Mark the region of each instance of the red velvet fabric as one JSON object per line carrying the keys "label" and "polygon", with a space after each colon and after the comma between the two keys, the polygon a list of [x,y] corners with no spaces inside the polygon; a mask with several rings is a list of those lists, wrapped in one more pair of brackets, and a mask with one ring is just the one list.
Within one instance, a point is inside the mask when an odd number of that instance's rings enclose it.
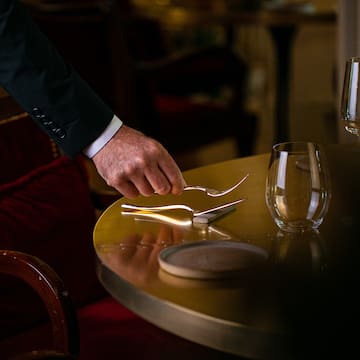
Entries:
{"label": "red velvet fabric", "polygon": [[[80,158],[73,160],[61,156],[59,150],[54,143],[30,118],[28,114],[10,97],[2,94],[0,100],[0,249],[11,249],[29,253],[38,257],[45,261],[58,273],[65,283],[76,305],[81,306],[107,294],[100,284],[95,273],[94,254],[92,243],[92,233],[95,222],[95,214],[88,187],[87,175]],[[37,295],[27,286],[20,281],[3,275],[0,280],[0,340],[31,327],[47,318],[46,310]],[[18,341],[16,346],[22,345]],[[0,346],[0,359],[2,354]]]}
{"label": "red velvet fabric", "polygon": [[124,307],[112,298],[109,297],[87,306],[79,310],[78,315],[80,326],[80,355],[79,360],[98,360],[102,359],[111,360],[119,359],[130,360],[146,359],[147,360],[181,360],[192,359],[225,360],[235,359],[237,357],[202,346],[174,335],[151,324]]}
{"label": "red velvet fabric", "polygon": [[[219,360],[235,360],[240,358],[199,345],[174,335],[155,326],[144,320],[123,306],[111,297],[107,297],[101,300],[85,306],[78,310],[78,317],[80,332],[80,352],[78,360],[138,360],[142,359],[151,360],[177,360],[196,359]],[[43,348],[50,344],[51,330],[47,323],[8,339],[0,343],[0,353],[5,359],[22,351]],[[19,344],[15,349],[14,344]]]}
{"label": "red velvet fabric", "polygon": [[[92,233],[95,222],[95,216],[88,189],[86,175],[78,162],[64,157],[60,157],[23,175],[12,182],[0,185],[0,248],[17,250],[30,253],[47,262],[60,276],[68,287],[77,306],[93,301],[105,293],[95,274],[94,255],[92,243]],[[37,297],[30,293],[18,283],[13,281],[2,282],[0,309],[1,326],[0,331],[0,337],[14,333],[20,329],[31,325],[44,318],[46,314],[43,309],[35,305],[39,303]]]}
{"label": "red velvet fabric", "polygon": [[[0,121],[0,161],[1,165],[0,180],[0,184],[10,182],[36,168],[50,162],[60,156],[58,148],[56,146],[44,132],[42,132],[26,113],[18,113]],[[1,101],[0,105],[3,105]]]}

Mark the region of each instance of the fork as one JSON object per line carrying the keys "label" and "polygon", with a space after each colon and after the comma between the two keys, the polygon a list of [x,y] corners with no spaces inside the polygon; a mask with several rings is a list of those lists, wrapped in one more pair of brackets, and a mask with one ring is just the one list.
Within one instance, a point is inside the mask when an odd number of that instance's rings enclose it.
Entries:
{"label": "fork", "polygon": [[144,211],[157,212],[161,211],[181,209],[186,210],[192,213],[193,217],[198,217],[210,213],[225,209],[240,203],[246,200],[245,197],[237,200],[219,205],[203,210],[196,210],[189,206],[184,204],[163,205],[159,206],[144,206],[136,205],[125,203],[120,206],[124,209],[138,211]]}
{"label": "fork", "polygon": [[184,187],[184,191],[194,190],[198,190],[207,193],[205,194],[211,197],[218,197],[223,196],[233,191],[249,177],[249,174],[246,174],[242,179],[232,186],[224,190],[218,190],[205,187],[201,186],[188,185]]}

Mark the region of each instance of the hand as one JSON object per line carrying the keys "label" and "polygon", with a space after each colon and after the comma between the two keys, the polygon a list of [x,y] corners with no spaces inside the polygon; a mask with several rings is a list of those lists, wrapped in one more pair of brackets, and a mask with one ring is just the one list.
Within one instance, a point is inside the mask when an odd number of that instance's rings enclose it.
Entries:
{"label": "hand", "polygon": [[114,188],[126,197],[133,198],[139,195],[149,196],[155,193],[162,195],[169,194],[180,195],[185,185],[185,181],[180,170],[174,160],[160,143],[138,131],[124,125],[118,131],[113,137],[92,159],[99,173],[104,179],[108,185]]}

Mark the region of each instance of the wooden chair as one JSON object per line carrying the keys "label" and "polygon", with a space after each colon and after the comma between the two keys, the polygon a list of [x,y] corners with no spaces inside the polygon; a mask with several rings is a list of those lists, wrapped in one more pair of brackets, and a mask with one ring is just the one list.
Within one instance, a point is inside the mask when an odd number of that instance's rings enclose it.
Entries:
{"label": "wooden chair", "polygon": [[[45,350],[50,341],[48,334],[53,330],[55,346],[47,348],[71,354],[77,351],[76,329],[73,325],[74,312],[71,308],[67,290],[71,289],[75,306],[82,306],[106,294],[98,282],[93,265],[94,255],[91,246],[92,229],[96,220],[96,213],[91,198],[87,173],[81,158],[70,159],[63,155],[52,140],[32,121],[27,113],[4,91],[0,87],[0,163],[2,170],[0,174],[0,248],[5,250],[1,256],[1,271],[4,275],[0,278],[1,286],[0,316],[1,320],[0,333],[0,352],[2,359],[16,349],[25,353],[31,350]],[[71,266],[72,258],[75,254],[81,254],[83,272],[81,276],[77,275],[75,263]],[[61,278],[66,281],[68,287],[65,291]],[[61,277],[60,279],[46,264],[52,267]],[[12,251],[20,252],[18,258]],[[44,321],[50,316],[51,323]],[[83,277],[87,277],[87,282],[83,282]],[[43,305],[39,300],[39,296],[43,299]]]}
{"label": "wooden chair", "polygon": [[[18,278],[31,287],[37,294],[43,302],[46,308],[51,323],[52,341],[47,348],[39,349],[18,354],[13,359],[21,360],[40,359],[74,359],[78,356],[79,350],[79,339],[77,319],[74,306],[67,290],[64,285],[62,280],[50,266],[38,258],[22,252],[7,250],[0,250],[0,274],[5,274],[12,277]],[[12,347],[11,340],[9,346]]]}

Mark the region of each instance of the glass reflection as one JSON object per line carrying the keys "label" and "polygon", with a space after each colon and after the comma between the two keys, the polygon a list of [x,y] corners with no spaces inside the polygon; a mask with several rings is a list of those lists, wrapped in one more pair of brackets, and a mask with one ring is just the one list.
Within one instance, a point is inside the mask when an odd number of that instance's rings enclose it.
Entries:
{"label": "glass reflection", "polygon": [[298,233],[285,232],[281,230],[278,232],[273,242],[272,256],[272,260],[275,264],[286,267],[287,269],[302,273],[305,272],[309,272],[313,274],[324,272],[326,269],[326,248],[325,243],[319,231],[317,229]]}

